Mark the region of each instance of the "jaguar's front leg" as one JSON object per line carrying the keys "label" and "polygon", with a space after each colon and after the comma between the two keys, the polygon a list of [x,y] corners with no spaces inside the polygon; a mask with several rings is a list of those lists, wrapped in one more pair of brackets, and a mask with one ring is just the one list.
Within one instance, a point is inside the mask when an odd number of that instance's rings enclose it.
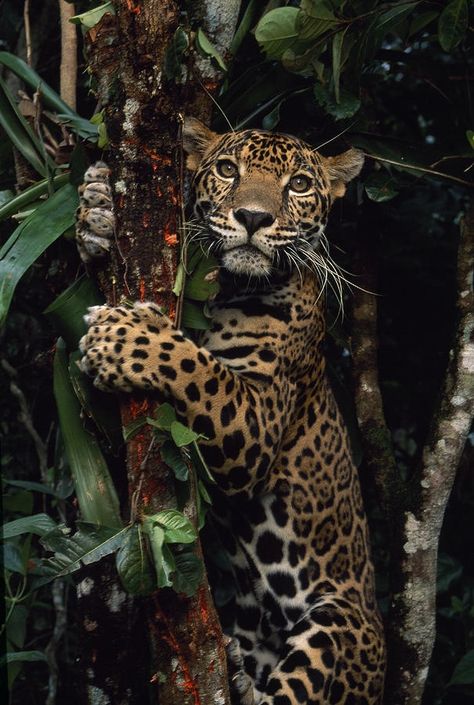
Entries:
{"label": "jaguar's front leg", "polygon": [[[256,485],[262,486],[273,461],[280,442],[279,428],[267,421],[268,410],[265,400],[265,388],[248,382],[236,374],[204,348],[198,346],[173,327],[170,320],[162,314],[156,305],[149,303],[136,303],[132,309],[103,306],[91,308],[87,320],[90,331],[81,339],[81,349],[84,354],[81,363],[82,369],[94,378],[95,384],[103,389],[129,391],[135,389],[158,390],[174,403],[178,413],[182,415],[193,430],[204,435],[208,439],[202,442],[202,450],[221,487],[228,493],[252,492]],[[271,365],[276,363],[268,363],[268,378],[273,380]]]}

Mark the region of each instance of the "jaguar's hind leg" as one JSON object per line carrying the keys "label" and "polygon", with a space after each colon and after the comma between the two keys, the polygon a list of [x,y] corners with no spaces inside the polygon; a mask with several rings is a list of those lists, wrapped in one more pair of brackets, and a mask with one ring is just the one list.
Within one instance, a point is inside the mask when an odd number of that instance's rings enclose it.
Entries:
{"label": "jaguar's hind leg", "polygon": [[371,621],[358,609],[341,599],[336,599],[331,602],[312,609],[304,619],[300,620],[289,634],[280,662],[270,676],[264,689],[264,694],[258,705],[380,705],[383,693],[384,671],[384,644],[381,634],[381,627],[376,616]]}

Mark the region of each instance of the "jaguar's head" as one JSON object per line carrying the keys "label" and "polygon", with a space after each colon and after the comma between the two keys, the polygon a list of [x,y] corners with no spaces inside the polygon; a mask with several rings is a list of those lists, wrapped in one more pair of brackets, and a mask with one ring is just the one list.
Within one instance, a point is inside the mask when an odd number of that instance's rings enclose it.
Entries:
{"label": "jaguar's head", "polygon": [[332,202],[344,194],[347,182],[359,174],[363,164],[363,155],[353,148],[338,156],[325,158],[299,139],[286,135],[257,130],[248,130],[218,135],[192,117],[185,120],[183,135],[183,146],[188,155],[187,166],[193,173],[194,211],[202,230],[226,270],[235,274],[253,277],[267,277],[275,271],[303,267],[314,268],[314,259],[325,227]]}

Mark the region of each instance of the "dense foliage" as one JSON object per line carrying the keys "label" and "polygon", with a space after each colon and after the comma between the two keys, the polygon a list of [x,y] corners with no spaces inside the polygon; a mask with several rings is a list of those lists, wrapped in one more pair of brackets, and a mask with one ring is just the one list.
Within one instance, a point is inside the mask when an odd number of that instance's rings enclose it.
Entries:
{"label": "dense foliage", "polygon": [[[24,8],[15,0],[5,0],[1,8],[0,159],[1,278],[2,368],[6,390],[0,408],[4,448],[2,460],[5,521],[6,629],[11,703],[44,703],[58,660],[60,675],[56,703],[75,701],[70,687],[78,645],[75,630],[75,596],[70,571],[115,551],[122,580],[132,593],[147,592],[156,575],[160,584],[191,591],[199,569],[191,551],[175,552],[173,545],[192,545],[195,530],[179,514],[147,518],[148,523],[123,526],[118,512],[125,494],[119,470],[123,451],[122,433],[111,398],[94,392],[76,372],[74,350],[82,329],[81,312],[99,296],[90,281],[80,277],[81,270],[72,236],[76,194],[86,164],[100,155],[108,140],[84,70],[79,71],[77,114],[58,97],[59,30],[56,1],[44,0],[31,7],[33,69],[16,58],[25,56]],[[225,69],[225,81],[214,116],[214,128],[257,126],[296,134],[330,155],[352,143],[368,155],[360,183],[334,211],[329,231],[335,259],[351,271],[361,242],[378,263],[380,366],[386,416],[391,429],[400,473],[407,479],[418,461],[449,354],[453,325],[458,228],[468,195],[474,124],[470,99],[469,14],[472,5],[467,0],[403,2],[312,0],[261,3],[245,1],[240,24],[229,54],[221,57],[201,30],[188,27],[186,15],[168,52],[167,80],[180,80],[190,44]],[[426,705],[464,705],[474,696],[474,545],[468,518],[474,504],[473,443],[466,448],[442,533],[438,586],[438,636],[425,699]],[[350,317],[342,318],[336,296],[330,301],[328,347],[335,384],[350,425],[357,455],[357,430],[350,398]],[[198,466],[196,439],[164,411],[159,418],[149,419],[179,482],[187,481],[191,459]],[[382,610],[387,606],[385,530],[364,465],[359,459],[372,524]],[[205,325],[205,273],[198,268],[188,284],[187,325]],[[140,549],[143,531],[151,542],[151,566],[137,575],[132,558]],[[105,3],[100,11],[77,20],[85,32],[112,4]],[[200,468],[200,497],[207,502],[205,466]],[[101,3],[77,1],[76,12],[85,12]],[[229,598],[223,579],[216,594],[222,602]],[[64,533],[63,524],[78,533]],[[59,333],[66,342],[55,345]],[[357,285],[357,271],[349,278]]]}

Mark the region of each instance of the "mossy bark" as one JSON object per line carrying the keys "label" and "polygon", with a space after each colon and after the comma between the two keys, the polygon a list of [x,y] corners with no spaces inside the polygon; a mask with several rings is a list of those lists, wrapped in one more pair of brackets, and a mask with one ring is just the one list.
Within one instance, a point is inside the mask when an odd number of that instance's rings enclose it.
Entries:
{"label": "mossy bark", "polygon": [[[109,143],[106,159],[110,167],[116,218],[116,240],[110,263],[98,276],[109,304],[115,305],[124,299],[154,301],[161,305],[174,320],[177,300],[172,292],[179,252],[181,230],[183,161],[180,140],[180,128],[184,111],[207,120],[211,108],[207,92],[217,85],[217,73],[205,77],[197,73],[197,61],[191,49],[188,55],[188,66],[184,73],[187,78],[177,83],[166,78],[163,68],[166,50],[179,23],[183,21],[183,6],[172,0],[115,0],[116,15],[106,14],[87,36],[89,62],[101,106],[104,110]],[[149,679],[151,701],[166,705],[225,705],[229,699],[223,636],[205,579],[195,595],[190,598],[167,589],[146,598],[147,626],[151,656]],[[130,503],[136,515],[153,513],[176,505],[173,476],[162,460],[146,429],[127,443],[127,471]],[[152,413],[155,402],[144,396],[123,396],[121,403],[122,422],[125,427],[137,418]],[[102,649],[108,643],[106,618],[102,625]],[[99,688],[106,688],[106,679],[102,673]],[[131,643],[130,653],[140,647]],[[97,674],[97,661],[92,667]]]}

